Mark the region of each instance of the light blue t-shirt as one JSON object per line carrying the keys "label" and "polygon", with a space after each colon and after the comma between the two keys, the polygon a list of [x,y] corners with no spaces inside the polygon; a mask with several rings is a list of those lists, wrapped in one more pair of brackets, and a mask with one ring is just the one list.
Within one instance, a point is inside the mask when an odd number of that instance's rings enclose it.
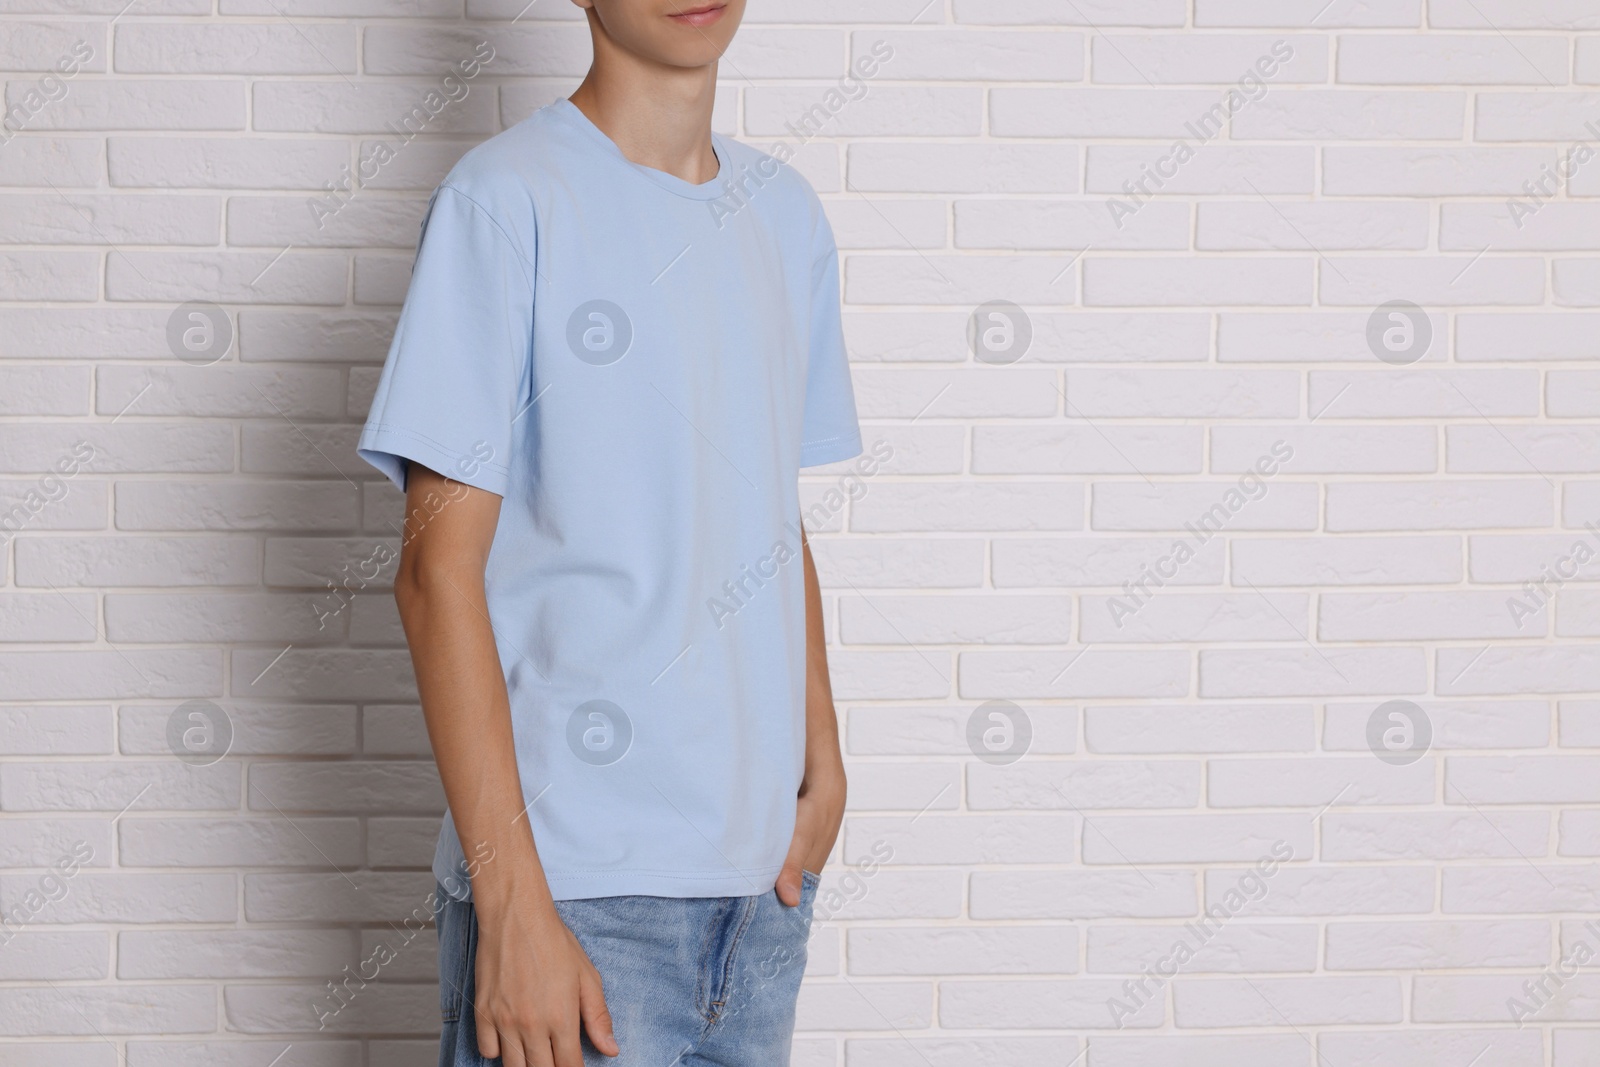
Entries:
{"label": "light blue t-shirt", "polygon": [[[404,308],[359,445],[360,454],[403,489],[408,460],[504,498],[486,573],[488,607],[507,684],[523,799],[555,899],[637,894],[680,897],[758,894],[772,888],[790,843],[805,749],[805,631],[797,471],[850,457],[862,450],[841,329],[836,244],[817,196],[794,169],[753,148],[714,134],[719,176],[700,185],[634,163],[570,101],[559,100],[465,154],[431,198]],[[456,895],[467,896],[462,845],[447,814],[433,871]],[[408,519],[413,532],[428,522],[427,510]]]}

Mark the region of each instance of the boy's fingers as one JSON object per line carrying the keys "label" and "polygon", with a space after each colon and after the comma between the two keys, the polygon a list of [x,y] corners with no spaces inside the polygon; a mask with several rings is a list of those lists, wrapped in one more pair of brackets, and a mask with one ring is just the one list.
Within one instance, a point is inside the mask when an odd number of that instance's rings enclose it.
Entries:
{"label": "boy's fingers", "polygon": [[776,890],[780,901],[791,908],[799,905],[802,891],[802,862],[798,851],[792,850],[789,858],[782,869],[777,879]]}
{"label": "boy's fingers", "polygon": [[604,999],[602,987],[597,976],[580,983],[580,1015],[591,1042],[602,1054],[609,1056],[618,1055],[620,1050],[614,1036],[612,1021]]}
{"label": "boy's fingers", "polygon": [[[532,1044],[525,1046],[525,1055],[519,1059],[519,1064],[525,1064],[525,1067],[557,1067],[548,1035],[535,1038]],[[513,1067],[508,1059],[504,1067]]]}
{"label": "boy's fingers", "polygon": [[570,1031],[552,1035],[553,1061],[554,1067],[583,1067],[583,1054],[581,1046],[581,1038],[576,1025]]}
{"label": "boy's fingers", "polygon": [[503,1067],[527,1067],[530,1061],[525,1055],[520,1041],[514,1036],[507,1035],[505,1039],[500,1041]]}
{"label": "boy's fingers", "polygon": [[485,1059],[493,1060],[501,1057],[501,1045],[498,1033],[487,1017],[481,1013],[476,1013],[477,1044],[480,1053]]}

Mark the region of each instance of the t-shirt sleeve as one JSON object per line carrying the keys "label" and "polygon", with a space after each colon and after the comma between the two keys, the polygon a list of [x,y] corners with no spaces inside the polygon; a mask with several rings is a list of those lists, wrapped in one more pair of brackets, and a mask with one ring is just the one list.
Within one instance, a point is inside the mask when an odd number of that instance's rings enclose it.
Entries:
{"label": "t-shirt sleeve", "polygon": [[831,229],[825,217],[818,219],[817,250],[811,273],[811,316],[810,345],[800,462],[801,467],[820,465],[854,457],[863,451],[841,322],[838,255]]}
{"label": "t-shirt sleeve", "polygon": [[408,462],[418,463],[457,481],[504,496],[507,492],[514,422],[529,393],[534,291],[528,260],[484,207],[448,184],[435,191],[427,213],[407,295],[357,452],[404,491]]}

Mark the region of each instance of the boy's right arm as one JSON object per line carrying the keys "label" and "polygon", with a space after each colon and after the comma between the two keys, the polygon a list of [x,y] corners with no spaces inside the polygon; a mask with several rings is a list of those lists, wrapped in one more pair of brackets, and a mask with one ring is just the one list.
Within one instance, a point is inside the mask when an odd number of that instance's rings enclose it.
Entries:
{"label": "boy's right arm", "polygon": [[406,515],[426,517],[407,525],[394,591],[413,661],[428,731],[454,824],[468,854],[493,857],[476,865],[471,881],[479,929],[474,1010],[481,1054],[511,1067],[583,1067],[579,1030],[580,1022],[597,1049],[610,1057],[618,1052],[603,997],[600,976],[556,912],[523,805],[506,687],[487,607],[483,577],[502,502],[498,495],[450,480],[419,464],[409,463]]}

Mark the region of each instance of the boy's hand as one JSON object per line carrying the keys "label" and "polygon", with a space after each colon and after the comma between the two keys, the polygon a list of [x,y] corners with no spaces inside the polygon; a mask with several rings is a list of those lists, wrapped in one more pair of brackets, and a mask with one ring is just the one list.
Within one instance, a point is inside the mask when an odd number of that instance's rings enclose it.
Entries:
{"label": "boy's hand", "polygon": [[810,776],[803,782],[797,801],[796,826],[787,858],[777,880],[776,888],[780,901],[791,908],[799,904],[802,890],[802,869],[820,875],[836,840],[844,813],[846,795],[844,774],[841,766],[837,771],[814,779]]}
{"label": "boy's hand", "polygon": [[480,1054],[489,1059],[501,1059],[506,1067],[584,1067],[579,1023],[596,1049],[606,1056],[619,1055],[604,997],[600,975],[553,907],[513,895],[487,915],[479,908],[479,939],[476,956],[476,997],[474,1006]]}

